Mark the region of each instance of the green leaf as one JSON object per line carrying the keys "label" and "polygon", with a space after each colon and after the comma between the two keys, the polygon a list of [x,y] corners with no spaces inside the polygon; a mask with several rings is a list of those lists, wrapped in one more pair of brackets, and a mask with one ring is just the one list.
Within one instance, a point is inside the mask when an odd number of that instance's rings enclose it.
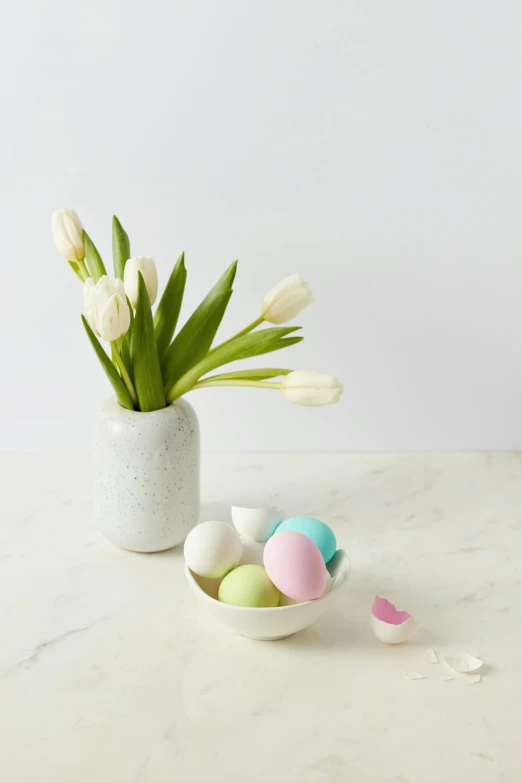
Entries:
{"label": "green leaf", "polygon": [[125,264],[130,257],[130,242],[127,234],[114,214],[112,221],[112,246],[114,270],[115,277],[119,278],[123,280]]}
{"label": "green leaf", "polygon": [[107,274],[104,264],[98,251],[87,234],[84,229],[83,234],[85,253],[85,260],[90,274],[95,284],[102,276]]}
{"label": "green leaf", "polygon": [[162,368],[165,390],[170,389],[177,380],[206,356],[211,346],[224,314],[232,292],[232,285],[235,277],[237,265],[237,260],[225,272],[191,316],[170,345],[163,357]]}
{"label": "green leaf", "polygon": [[184,262],[184,253],[182,253],[175,265],[163,294],[155,312],[154,319],[154,331],[159,355],[161,360],[171,341],[175,331],[182,303],[186,281],[187,274]]}
{"label": "green leaf", "polygon": [[108,356],[90,327],[84,315],[82,315],[82,321],[90,341],[100,362],[108,377],[113,387],[120,405],[125,408],[132,410],[134,409],[131,399],[123,381],[120,376],[117,370]]}
{"label": "green leaf", "polygon": [[168,391],[166,399],[170,402],[188,391],[205,374],[222,365],[235,361],[275,351],[300,342],[303,337],[286,337],[302,327],[273,327],[239,337],[215,348],[202,360],[184,375]]}
{"label": "green leaf", "polygon": [[212,380],[258,380],[260,381],[289,374],[292,370],[280,368],[257,368],[247,370],[230,372],[202,378],[203,381]]}
{"label": "green leaf", "polygon": [[133,379],[141,411],[154,411],[165,407],[166,403],[158,354],[154,333],[152,313],[148,294],[142,274],[138,271],[138,298],[135,317],[132,330],[131,345],[131,356]]}

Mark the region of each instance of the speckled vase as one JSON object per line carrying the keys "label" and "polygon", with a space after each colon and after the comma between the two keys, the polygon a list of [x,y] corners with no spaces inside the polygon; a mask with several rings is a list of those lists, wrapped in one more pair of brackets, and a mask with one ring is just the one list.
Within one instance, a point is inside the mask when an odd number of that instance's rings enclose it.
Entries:
{"label": "speckled vase", "polygon": [[199,521],[199,425],[194,409],[183,398],[160,410],[142,413],[123,409],[113,397],[103,403],[94,420],[93,455],[94,507],[97,524],[104,535],[113,543],[122,548],[138,552],[156,552],[171,548],[183,541],[191,528]]}

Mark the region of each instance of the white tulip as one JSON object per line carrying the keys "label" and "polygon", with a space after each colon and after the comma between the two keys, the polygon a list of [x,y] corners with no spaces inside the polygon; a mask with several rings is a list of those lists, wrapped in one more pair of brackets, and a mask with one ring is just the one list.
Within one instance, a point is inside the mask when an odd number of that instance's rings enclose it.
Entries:
{"label": "white tulip", "polygon": [[268,292],[264,300],[262,306],[261,313],[264,320],[276,324],[281,324],[289,321],[293,319],[309,305],[313,303],[314,299],[311,291],[307,284],[299,274],[293,274],[283,280]]}
{"label": "white tulip", "polygon": [[83,236],[83,228],[80,220],[77,214],[73,209],[63,208],[53,211],[51,219],[51,225],[53,238],[59,252],[67,261],[80,261],[84,259],[85,255]]}
{"label": "white tulip", "polygon": [[136,309],[138,297],[138,271],[142,274],[149,297],[150,303],[152,306],[156,299],[158,288],[158,280],[155,262],[152,258],[142,257],[135,257],[128,260],[125,265],[124,274],[124,281],[125,291],[133,308]]}
{"label": "white tulip", "polygon": [[284,395],[292,403],[304,406],[320,406],[337,402],[343,392],[343,386],[335,376],[311,371],[295,371],[288,374],[280,385]]}
{"label": "white tulip", "polygon": [[92,330],[104,340],[111,342],[119,338],[128,331],[130,324],[130,312],[125,293],[123,282],[117,278],[111,278],[104,274],[95,285],[92,278],[88,278],[84,285],[83,293],[84,299],[84,314]]}

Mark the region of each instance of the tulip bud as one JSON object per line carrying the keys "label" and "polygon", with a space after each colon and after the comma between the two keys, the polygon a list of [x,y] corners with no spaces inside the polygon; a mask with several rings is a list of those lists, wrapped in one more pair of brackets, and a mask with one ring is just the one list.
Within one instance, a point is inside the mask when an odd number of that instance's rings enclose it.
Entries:
{"label": "tulip bud", "polygon": [[343,386],[335,376],[320,373],[312,371],[296,371],[288,374],[282,382],[281,388],[287,400],[295,404],[305,406],[318,406],[330,404],[338,401],[343,391]]}
{"label": "tulip bud", "polygon": [[293,319],[309,305],[313,303],[314,299],[311,291],[307,284],[298,273],[286,278],[268,292],[263,302],[261,313],[265,321],[277,324],[285,323]]}
{"label": "tulip bud", "polygon": [[104,275],[95,284],[91,278],[87,279],[83,288],[84,304],[84,314],[92,330],[104,340],[111,342],[118,339],[127,332],[130,326],[130,311],[126,298],[123,283],[118,277],[114,279]]}
{"label": "tulip bud", "polygon": [[77,213],[72,209],[63,208],[53,211],[51,219],[51,225],[53,238],[59,252],[67,261],[80,261],[84,259],[85,255],[83,236],[83,228]]}
{"label": "tulip bud", "polygon": [[128,260],[125,265],[124,274],[124,281],[125,291],[133,308],[136,309],[138,297],[138,272],[141,272],[143,277],[151,305],[153,305],[156,299],[158,287],[158,282],[156,266],[152,258],[140,257],[135,257]]}

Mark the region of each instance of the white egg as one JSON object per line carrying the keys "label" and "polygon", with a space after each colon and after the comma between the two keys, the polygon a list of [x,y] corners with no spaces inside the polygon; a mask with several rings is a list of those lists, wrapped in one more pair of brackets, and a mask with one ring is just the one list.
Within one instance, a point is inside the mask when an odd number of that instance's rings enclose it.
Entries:
{"label": "white egg", "polygon": [[231,512],[234,525],[236,529],[243,538],[261,543],[267,541],[273,534],[278,526],[282,522],[282,518],[275,508],[271,507],[261,508],[256,509],[232,506]]}
{"label": "white egg", "polygon": [[185,541],[184,548],[184,557],[191,571],[200,576],[210,578],[221,578],[238,565],[241,559],[243,547],[238,533],[229,525],[220,521],[208,521],[199,524],[190,531]]}

